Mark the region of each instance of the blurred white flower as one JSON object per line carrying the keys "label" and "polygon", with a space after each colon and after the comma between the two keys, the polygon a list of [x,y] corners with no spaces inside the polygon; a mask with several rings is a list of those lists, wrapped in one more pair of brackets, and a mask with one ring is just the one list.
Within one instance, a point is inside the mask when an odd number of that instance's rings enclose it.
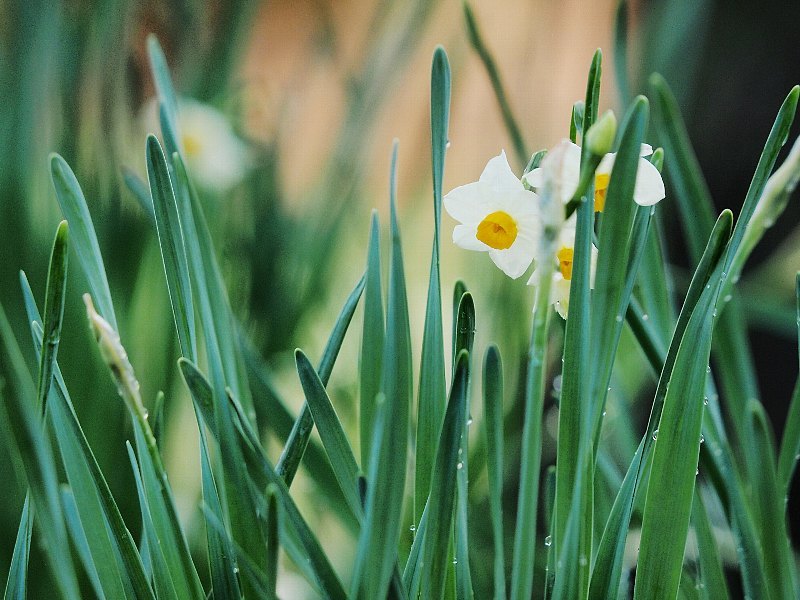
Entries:
{"label": "blurred white flower", "polygon": [[[229,189],[241,181],[251,166],[251,158],[247,145],[237,136],[225,115],[209,105],[187,98],[180,98],[178,104],[178,125],[180,142],[190,175],[193,181],[205,189],[222,193]],[[151,132],[158,127],[158,103],[153,99],[144,109],[144,120],[146,128]]]}
{"label": "blurred white flower", "polygon": [[469,250],[488,252],[491,259],[504,273],[513,278],[518,278],[528,269],[538,249],[541,232],[541,223],[538,198],[534,192],[525,189],[524,185],[513,173],[508,163],[505,152],[489,160],[478,181],[455,188],[444,197],[444,205],[448,213],[460,223],[454,229],[453,240],[456,245]]}
{"label": "blurred white flower", "polygon": [[[652,147],[647,144],[642,144],[634,191],[634,200],[638,205],[647,206],[655,204],[665,197],[665,191],[664,184],[659,171],[654,165],[644,158],[653,152]],[[562,180],[559,191],[562,202],[566,203],[570,201],[578,189],[580,174],[580,160],[581,148],[568,140],[563,141],[569,145],[561,171]],[[594,185],[594,203],[595,211],[600,212],[604,209],[606,194],[614,162],[616,157],[616,153],[610,153],[605,155],[596,169]],[[544,183],[542,167],[530,171],[524,179],[532,187],[538,190]]]}
{"label": "blurred white flower", "polygon": [[[576,228],[576,214],[573,214],[562,226],[556,248],[555,256],[556,268],[552,273],[552,279],[550,295],[550,300],[561,317],[566,319],[568,315],[573,263]],[[590,288],[594,288],[595,275],[597,256],[597,250],[592,244],[591,251]],[[528,282],[528,285],[538,286],[543,269],[538,265]]]}

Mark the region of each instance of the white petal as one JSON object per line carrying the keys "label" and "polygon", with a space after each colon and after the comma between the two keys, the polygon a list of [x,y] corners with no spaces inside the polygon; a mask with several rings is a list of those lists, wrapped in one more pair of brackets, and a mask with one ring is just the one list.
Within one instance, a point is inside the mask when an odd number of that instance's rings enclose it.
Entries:
{"label": "white petal", "polygon": [[596,175],[604,174],[609,175],[611,174],[616,157],[616,153],[609,153],[604,156],[601,160],[596,170]]}
{"label": "white petal", "polygon": [[651,163],[645,159],[640,159],[637,172],[634,194],[634,199],[637,204],[644,206],[650,206],[655,204],[665,197],[665,190],[663,181],[661,175],[656,167]]}
{"label": "white petal", "polygon": [[493,158],[489,161],[480,177],[479,181],[490,186],[493,192],[501,194],[511,193],[515,193],[520,190],[524,189],[522,182],[515,176],[509,164],[504,151],[501,151],[500,155]]}
{"label": "white petal", "polygon": [[554,150],[550,152],[546,158],[551,157],[558,157],[553,162],[555,185],[558,195],[563,203],[568,203],[572,198],[577,190],[579,184],[580,174],[580,161],[581,151],[580,147],[568,140],[563,140]]}
{"label": "white petal", "polygon": [[536,249],[536,244],[525,236],[519,234],[517,238],[510,248],[503,250],[489,249],[489,256],[493,261],[505,274],[514,279],[520,277],[528,268],[533,260]]}
{"label": "white petal", "polygon": [[554,273],[551,288],[551,301],[559,315],[566,320],[568,315],[570,294],[570,290],[571,280],[565,280],[560,273]]}
{"label": "white petal", "polygon": [[643,157],[653,154],[653,149],[651,145],[644,143],[641,144],[640,152],[640,156]]}
{"label": "white petal", "polygon": [[487,214],[482,207],[484,203],[484,186],[478,182],[474,182],[456,188],[446,194],[443,200],[446,211],[456,220],[462,223],[475,224],[479,223]]}
{"label": "white petal", "polygon": [[543,171],[541,167],[537,167],[529,172],[522,177],[530,186],[534,188],[538,188],[542,186],[544,181],[543,176]]}
{"label": "white petal", "polygon": [[476,238],[477,229],[475,225],[460,224],[454,228],[453,237],[453,242],[458,246],[467,250],[482,251],[486,251],[491,248]]}
{"label": "white petal", "polygon": [[539,201],[536,193],[522,189],[513,193],[498,195],[492,198],[490,206],[486,206],[487,214],[496,211],[503,211],[507,213],[517,222],[530,218],[538,220],[539,216]]}

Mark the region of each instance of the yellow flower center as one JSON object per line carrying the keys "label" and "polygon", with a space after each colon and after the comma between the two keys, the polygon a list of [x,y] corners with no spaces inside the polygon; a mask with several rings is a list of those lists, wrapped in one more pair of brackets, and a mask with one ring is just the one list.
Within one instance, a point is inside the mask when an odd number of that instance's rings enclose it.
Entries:
{"label": "yellow flower center", "polygon": [[202,143],[200,139],[196,136],[187,132],[182,135],[182,140],[185,152],[189,156],[197,156],[201,151],[202,147]]}
{"label": "yellow flower center", "polygon": [[601,173],[603,174],[597,174],[595,178],[594,205],[595,212],[602,212],[604,208],[607,190],[610,178],[609,174]]}
{"label": "yellow flower center", "polygon": [[562,275],[565,280],[571,280],[573,263],[574,248],[563,247],[557,252],[556,257],[559,262],[559,268]]}
{"label": "yellow flower center", "polygon": [[500,250],[509,248],[514,242],[518,233],[517,225],[513,218],[507,213],[503,211],[496,211],[486,216],[481,223],[477,226],[476,238],[480,241],[492,248]]}

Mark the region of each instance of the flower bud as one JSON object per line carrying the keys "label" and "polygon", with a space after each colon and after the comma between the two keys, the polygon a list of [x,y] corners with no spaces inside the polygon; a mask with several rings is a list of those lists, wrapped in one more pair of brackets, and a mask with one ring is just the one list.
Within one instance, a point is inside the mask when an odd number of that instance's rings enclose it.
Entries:
{"label": "flower bud", "polygon": [[610,152],[612,148],[616,134],[617,124],[616,118],[613,111],[609,110],[602,115],[592,126],[586,134],[585,139],[586,147],[593,155],[602,156]]}

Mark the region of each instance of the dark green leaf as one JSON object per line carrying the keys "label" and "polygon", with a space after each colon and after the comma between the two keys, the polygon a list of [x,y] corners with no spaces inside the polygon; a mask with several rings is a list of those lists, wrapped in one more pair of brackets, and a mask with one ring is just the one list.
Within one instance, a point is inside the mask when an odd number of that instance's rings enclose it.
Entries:
{"label": "dark green leaf", "polygon": [[[293,480],[309,441],[314,424],[313,416],[307,402],[305,402],[288,438],[276,467],[276,471],[286,482],[289,487]],[[338,317],[327,343],[317,371],[323,385],[327,385],[334,365],[353,315],[364,288],[366,277],[362,277],[348,297]]]}
{"label": "dark green leaf", "polygon": [[430,517],[426,528],[421,560],[422,564],[420,577],[422,585],[422,597],[435,600],[443,598],[449,559],[449,548],[455,502],[456,482],[461,460],[462,442],[466,421],[469,369],[469,352],[461,351],[457,357],[455,373],[435,459],[428,508]]}
{"label": "dark green leaf", "polygon": [[5,372],[11,374],[12,390],[1,402],[0,417],[5,419],[26,473],[20,475],[27,479],[33,508],[40,525],[39,529],[46,557],[60,592],[67,599],[77,599],[79,595],[61,505],[55,461],[50,443],[42,427],[35,409],[36,391],[5,313],[0,304],[0,334],[5,352],[0,358],[5,365]]}
{"label": "dark green leaf", "polygon": [[484,411],[486,427],[487,445],[487,467],[489,483],[489,492],[488,492],[494,551],[494,596],[496,600],[505,600],[505,569],[502,508],[503,466],[503,374],[501,358],[497,347],[493,345],[487,349],[484,363],[483,378]]}
{"label": "dark green leaf", "polygon": [[380,241],[379,225],[377,211],[373,210],[370,231],[370,236],[365,280],[364,319],[361,344],[360,367],[360,429],[361,463],[365,468],[372,450],[370,446],[375,418],[377,396],[380,390],[385,331],[383,297],[381,286]]}
{"label": "dark green leaf", "polygon": [[353,574],[353,595],[368,598],[378,598],[386,595],[397,558],[397,544],[402,524],[402,510],[407,464],[407,449],[412,377],[409,323],[400,233],[396,212],[396,174],[397,144],[395,141],[392,158],[390,194],[392,244],[388,293],[387,326],[382,385],[385,400],[384,421],[392,425],[383,429],[382,443],[377,446],[369,467],[369,484],[365,515],[365,522],[359,540]]}
{"label": "dark green leaf", "polygon": [[63,318],[66,286],[68,254],[68,227],[66,221],[62,221],[58,228],[53,245],[48,272],[43,329],[43,350],[40,357],[38,378],[37,397],[37,407],[43,410],[52,381],[53,371],[57,356]]}
{"label": "dark green leaf", "polygon": [[193,301],[188,262],[178,210],[166,160],[156,136],[149,135],[147,141],[146,153],[148,175],[157,231],[172,310],[182,355],[192,360],[196,360],[196,342]]}
{"label": "dark green leaf", "polygon": [[95,231],[85,198],[76,177],[64,159],[55,153],[50,156],[51,175],[56,194],[62,213],[69,224],[73,244],[80,264],[87,278],[92,296],[97,306],[98,313],[118,332],[118,328],[105,270]]}
{"label": "dark green leaf", "polygon": [[316,371],[304,353],[298,349],[295,353],[296,366],[306,399],[326,451],[342,491],[354,515],[361,519],[363,513],[357,489],[357,480],[359,473],[359,468],[338,416]]}
{"label": "dark green leaf", "polygon": [[28,597],[27,590],[27,582],[33,521],[33,516],[30,511],[30,497],[26,495],[16,539],[4,595],[4,600],[24,600]]}

